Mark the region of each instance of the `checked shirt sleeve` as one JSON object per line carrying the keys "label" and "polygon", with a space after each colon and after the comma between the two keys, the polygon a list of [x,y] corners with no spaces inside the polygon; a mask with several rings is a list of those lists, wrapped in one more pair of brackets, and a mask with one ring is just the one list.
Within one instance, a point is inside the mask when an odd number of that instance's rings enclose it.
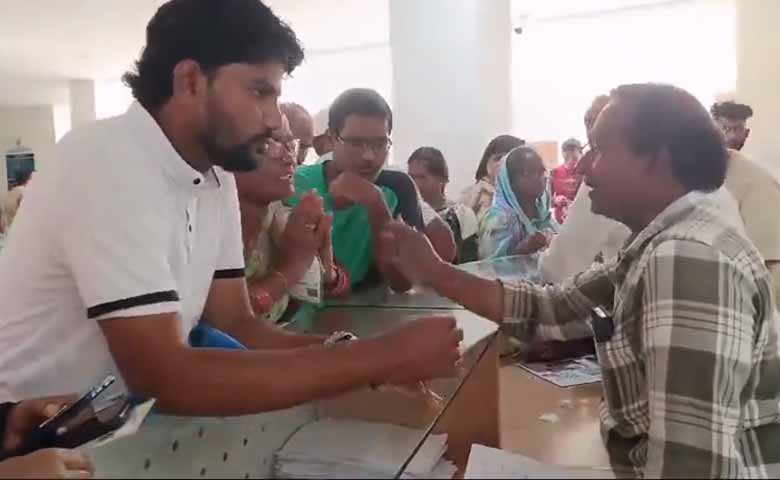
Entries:
{"label": "checked shirt sleeve", "polygon": [[610,264],[594,268],[558,285],[542,286],[526,282],[504,284],[504,315],[502,330],[507,334],[526,342],[555,340],[562,341],[581,339],[590,328],[588,320],[594,307],[601,306],[611,309],[614,295],[614,286],[609,277],[609,271],[613,267]]}

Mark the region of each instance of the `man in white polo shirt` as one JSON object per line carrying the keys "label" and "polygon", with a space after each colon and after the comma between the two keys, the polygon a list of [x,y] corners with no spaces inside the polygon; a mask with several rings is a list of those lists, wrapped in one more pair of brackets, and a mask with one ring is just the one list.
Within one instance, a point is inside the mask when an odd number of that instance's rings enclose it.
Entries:
{"label": "man in white polo shirt", "polygon": [[[337,340],[282,332],[255,320],[247,299],[237,196],[232,172],[255,169],[266,140],[281,123],[278,101],[282,77],[301,63],[303,54],[294,33],[258,0],[172,0],[161,7],[147,28],[147,44],[134,72],[124,77],[137,100],[126,114],[70,132],[56,147],[56,158],[32,185],[0,261],[0,402],[84,390],[111,373],[118,373],[133,393],[157,398],[161,408],[173,414],[238,415],[286,407],[369,384],[386,383],[403,384],[454,373],[461,336],[452,318],[427,318],[375,339],[335,344]],[[185,336],[203,315],[211,324],[245,344],[250,350],[209,350],[188,348]],[[316,236],[327,222],[315,198],[306,218]],[[294,256],[276,260],[280,278],[287,267],[312,261]]]}

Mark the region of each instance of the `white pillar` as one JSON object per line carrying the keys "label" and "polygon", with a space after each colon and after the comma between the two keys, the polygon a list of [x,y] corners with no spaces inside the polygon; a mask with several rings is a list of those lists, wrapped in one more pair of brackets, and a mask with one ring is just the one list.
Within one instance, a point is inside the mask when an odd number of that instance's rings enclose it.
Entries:
{"label": "white pillar", "polygon": [[777,87],[780,83],[780,32],[777,27],[777,23],[780,18],[780,1],[772,0],[737,0],[737,56],[738,74],[736,99],[753,107],[755,115],[749,122],[751,133],[744,150],[754,159],[768,166],[776,173],[780,173],[780,144],[777,140],[777,123],[780,118],[780,96],[777,92]]}
{"label": "white pillar", "polygon": [[76,79],[69,82],[70,92],[70,102],[71,128],[75,128],[81,125],[96,121],[95,94],[95,85],[93,80]]}
{"label": "white pillar", "polygon": [[394,71],[393,92],[395,121],[394,142],[394,159],[397,164],[404,164],[413,150],[421,146],[433,146],[441,149],[449,162],[451,179],[449,196],[457,196],[460,190],[474,181],[473,176],[487,142],[494,136],[511,132],[511,41],[512,29],[510,0],[390,0],[390,36]]}

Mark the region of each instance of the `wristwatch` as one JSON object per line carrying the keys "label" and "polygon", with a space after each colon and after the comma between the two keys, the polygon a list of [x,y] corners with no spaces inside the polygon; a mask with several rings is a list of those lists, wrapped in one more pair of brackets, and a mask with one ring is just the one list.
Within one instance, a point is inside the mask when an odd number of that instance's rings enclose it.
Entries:
{"label": "wristwatch", "polygon": [[337,331],[332,334],[326,339],[324,340],[323,345],[326,347],[331,348],[340,343],[358,340],[358,337],[352,333],[344,331]]}

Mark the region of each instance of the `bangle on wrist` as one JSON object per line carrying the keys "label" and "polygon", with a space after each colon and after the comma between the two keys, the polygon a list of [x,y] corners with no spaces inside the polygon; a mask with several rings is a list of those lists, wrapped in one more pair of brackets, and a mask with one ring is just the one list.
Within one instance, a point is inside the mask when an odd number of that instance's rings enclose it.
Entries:
{"label": "bangle on wrist", "polygon": [[264,315],[270,313],[274,304],[274,300],[271,294],[267,291],[261,288],[254,288],[251,293],[251,301],[253,309],[257,311],[256,312]]}
{"label": "bangle on wrist", "polygon": [[289,291],[289,286],[288,281],[286,276],[278,270],[276,269],[272,269],[270,273],[270,274],[275,276],[281,280],[283,286],[283,290],[285,293]]}

